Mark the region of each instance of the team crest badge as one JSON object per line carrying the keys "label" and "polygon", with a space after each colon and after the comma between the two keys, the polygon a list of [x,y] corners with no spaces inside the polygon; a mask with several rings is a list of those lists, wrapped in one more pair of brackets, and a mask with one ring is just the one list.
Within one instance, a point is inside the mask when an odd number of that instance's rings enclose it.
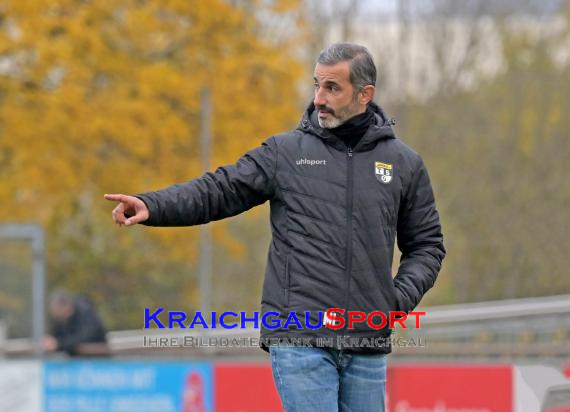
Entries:
{"label": "team crest badge", "polygon": [[378,180],[385,184],[387,184],[391,182],[393,175],[393,168],[392,164],[390,164],[379,162],[375,162],[375,175]]}

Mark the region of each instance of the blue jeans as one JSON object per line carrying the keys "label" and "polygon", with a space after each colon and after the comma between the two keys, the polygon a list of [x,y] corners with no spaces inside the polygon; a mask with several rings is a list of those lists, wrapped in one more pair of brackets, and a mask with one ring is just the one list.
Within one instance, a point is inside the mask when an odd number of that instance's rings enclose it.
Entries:
{"label": "blue jeans", "polygon": [[386,373],[386,354],[357,354],[331,348],[274,346],[269,348],[274,378],[285,412],[385,412]]}

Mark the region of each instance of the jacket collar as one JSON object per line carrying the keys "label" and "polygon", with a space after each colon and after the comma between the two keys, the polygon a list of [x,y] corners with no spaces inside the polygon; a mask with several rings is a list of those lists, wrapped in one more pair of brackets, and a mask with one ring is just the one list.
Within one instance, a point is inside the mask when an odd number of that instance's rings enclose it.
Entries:
{"label": "jacket collar", "polygon": [[[353,149],[353,151],[366,151],[371,149],[381,140],[397,138],[391,126],[396,123],[394,119],[389,119],[383,109],[372,101],[368,106],[375,112],[375,121],[369,128],[357,145]],[[338,138],[328,130],[319,126],[317,118],[317,112],[312,101],[305,112],[297,129],[303,132],[315,135],[323,140],[328,144],[339,150],[346,150],[346,146],[343,141]]]}

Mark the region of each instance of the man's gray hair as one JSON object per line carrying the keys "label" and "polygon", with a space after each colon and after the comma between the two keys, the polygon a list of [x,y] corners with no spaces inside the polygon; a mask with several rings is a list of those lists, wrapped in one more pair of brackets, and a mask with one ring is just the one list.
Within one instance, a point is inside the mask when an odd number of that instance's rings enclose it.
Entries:
{"label": "man's gray hair", "polygon": [[376,67],[372,56],[366,47],[360,45],[349,43],[337,43],[329,46],[321,51],[317,59],[317,63],[327,65],[334,65],[340,62],[349,61],[349,69],[350,81],[356,92],[362,90],[365,86],[370,85],[375,86],[377,74]]}

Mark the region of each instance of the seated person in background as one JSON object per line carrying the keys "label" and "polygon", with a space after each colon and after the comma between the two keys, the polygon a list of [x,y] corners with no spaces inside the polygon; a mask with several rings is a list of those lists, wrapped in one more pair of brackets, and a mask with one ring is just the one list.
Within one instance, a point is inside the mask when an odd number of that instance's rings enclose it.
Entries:
{"label": "seated person in background", "polygon": [[56,291],[51,296],[49,300],[50,328],[51,336],[44,337],[43,348],[46,352],[62,351],[71,356],[105,355],[108,351],[106,341],[106,331],[93,305],[87,298],[74,295],[64,291]]}

